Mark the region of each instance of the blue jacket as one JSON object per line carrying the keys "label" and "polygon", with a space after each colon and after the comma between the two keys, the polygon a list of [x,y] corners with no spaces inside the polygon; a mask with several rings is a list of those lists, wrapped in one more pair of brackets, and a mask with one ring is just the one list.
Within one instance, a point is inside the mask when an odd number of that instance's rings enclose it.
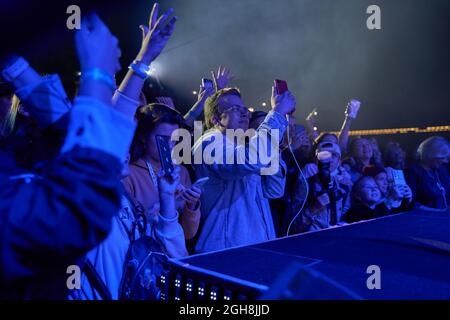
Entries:
{"label": "blue jacket", "polygon": [[259,140],[266,132],[270,135],[272,129],[278,129],[278,135],[275,147],[283,135],[287,125],[287,121],[281,114],[271,111],[259,128],[256,135],[250,139],[249,145],[239,146],[230,141],[219,131],[214,129],[207,132],[193,146],[194,160],[196,154],[215,142],[222,141],[224,150],[223,156],[231,155],[234,160],[234,164],[229,164],[225,161],[214,161],[213,157],[203,159],[203,163],[193,165],[198,178],[209,177],[201,197],[202,229],[196,247],[196,252],[206,252],[267,241],[275,238],[275,232],[268,199],[281,197],[284,193],[285,183],[285,165],[278,153],[278,170],[271,175],[261,175],[261,168],[268,168],[259,161],[255,164],[249,161],[249,153],[259,145],[259,152],[268,152],[259,144]]}
{"label": "blue jacket", "polygon": [[0,166],[0,297],[10,299],[64,299],[67,295],[67,267],[80,263],[86,253],[101,242],[109,232],[112,218],[120,208],[121,187],[119,178],[123,162],[133,135],[135,126],[133,122],[108,106],[88,97],[78,97],[70,114],[70,120],[65,141],[59,156],[36,171],[23,175],[11,161],[8,167]]}

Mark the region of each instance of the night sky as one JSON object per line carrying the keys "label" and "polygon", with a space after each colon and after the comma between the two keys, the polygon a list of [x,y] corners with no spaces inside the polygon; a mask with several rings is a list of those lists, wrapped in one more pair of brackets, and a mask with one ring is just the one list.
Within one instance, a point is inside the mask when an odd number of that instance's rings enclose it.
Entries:
{"label": "night sky", "polygon": [[[240,87],[247,105],[262,110],[261,102],[269,102],[272,81],[276,78],[287,80],[291,90],[298,98],[297,118],[302,121],[315,106],[320,112],[320,127],[325,130],[338,130],[341,124],[346,103],[351,97],[363,101],[360,116],[354,124],[353,129],[362,129],[441,125],[449,125],[450,113],[448,98],[450,86],[450,0],[421,1],[417,0],[285,0],[168,0],[161,3],[162,8],[174,7],[179,18],[176,30],[166,49],[154,65],[166,94],[172,94],[180,109],[185,110],[195,101],[191,91],[198,89],[202,77],[210,77],[209,71],[220,64],[230,67],[237,77],[235,85]],[[60,72],[69,88],[78,67],[73,51],[73,32],[65,29],[66,3],[62,1],[49,7],[45,6],[46,1],[3,1],[2,6],[2,32],[6,32],[2,49],[20,48],[40,72]],[[146,23],[152,3],[147,1],[67,1],[71,4],[79,4],[84,13],[94,6],[119,39],[123,53],[122,62],[124,70],[137,53],[141,38],[139,24]],[[372,4],[380,5],[382,30],[371,31],[366,28],[366,8]]]}

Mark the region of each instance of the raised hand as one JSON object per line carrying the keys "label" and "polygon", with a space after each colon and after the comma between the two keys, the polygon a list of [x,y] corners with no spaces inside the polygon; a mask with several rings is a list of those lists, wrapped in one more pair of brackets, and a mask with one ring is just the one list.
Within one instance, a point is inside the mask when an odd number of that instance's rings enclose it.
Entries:
{"label": "raised hand", "polygon": [[172,17],[167,23],[167,21],[174,10],[171,8],[158,18],[159,4],[155,3],[151,12],[148,26],[141,25],[140,28],[142,31],[143,37],[140,51],[136,59],[148,65],[159,56],[173,33],[176,23],[177,17]]}
{"label": "raised hand", "polygon": [[403,185],[402,192],[403,198],[406,198],[410,203],[411,201],[413,196],[411,188],[407,185]]}
{"label": "raised hand", "polygon": [[275,89],[276,88],[272,87],[272,91],[271,104],[273,110],[278,112],[284,116],[292,114],[295,112],[296,104],[296,100],[294,96],[288,91],[287,91],[280,95],[277,94]]}
{"label": "raised hand", "polygon": [[181,169],[177,165],[174,169],[173,173],[169,176],[164,175],[164,173],[162,170],[158,175],[158,190],[160,195],[165,195],[174,196],[177,191],[179,187],[180,181],[180,175]]}
{"label": "raised hand", "polygon": [[85,71],[96,68],[100,69],[104,72],[113,77],[116,72],[120,70],[120,65],[119,60],[121,53],[118,44],[118,39],[114,36],[96,13],[89,15],[84,15],[81,24],[81,29],[77,31],[75,37],[76,47],[82,71]]}
{"label": "raised hand", "polygon": [[215,90],[214,88],[206,88],[201,85],[200,86],[200,87],[198,95],[197,101],[200,102],[204,103],[208,97],[212,96],[214,94]]}
{"label": "raised hand", "polygon": [[200,199],[202,192],[199,188],[191,186],[190,188],[185,190],[185,191],[181,196],[181,197],[186,203],[189,209],[194,210],[196,209]]}
{"label": "raised hand", "polygon": [[230,69],[226,69],[225,67],[219,66],[217,73],[211,70],[211,74],[214,82],[215,90],[218,91],[227,87],[229,84],[234,78],[232,74]]}
{"label": "raised hand", "polygon": [[357,117],[359,109],[360,109],[361,103],[360,101],[353,99],[348,103],[345,113],[346,115],[347,116],[353,119],[354,119]]}
{"label": "raised hand", "polygon": [[324,207],[330,204],[331,202],[328,194],[326,193],[323,194],[317,197],[317,201],[320,206]]}
{"label": "raised hand", "polygon": [[317,118],[318,114],[317,112],[317,108],[314,108],[311,112],[307,117],[306,120],[311,126],[315,126],[317,122]]}

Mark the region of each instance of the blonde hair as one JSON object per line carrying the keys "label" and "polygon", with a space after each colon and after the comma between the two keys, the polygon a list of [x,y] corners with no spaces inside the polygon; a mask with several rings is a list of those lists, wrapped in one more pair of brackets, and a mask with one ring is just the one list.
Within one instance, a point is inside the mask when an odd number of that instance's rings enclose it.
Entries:
{"label": "blonde hair", "polygon": [[15,95],[13,95],[12,100],[11,106],[5,118],[0,125],[0,135],[4,138],[8,137],[13,131],[15,126],[16,119],[19,109],[20,105],[20,101],[18,97]]}

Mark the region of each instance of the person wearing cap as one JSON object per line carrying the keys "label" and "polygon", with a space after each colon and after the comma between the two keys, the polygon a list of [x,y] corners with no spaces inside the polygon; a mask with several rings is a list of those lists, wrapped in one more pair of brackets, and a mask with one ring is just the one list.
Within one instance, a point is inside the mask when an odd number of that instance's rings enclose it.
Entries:
{"label": "person wearing cap", "polygon": [[307,165],[308,168],[304,175],[307,180],[309,190],[307,199],[305,199],[305,180],[301,174],[295,187],[296,195],[292,201],[293,211],[295,216],[290,218],[288,226],[291,225],[289,234],[312,231],[321,230],[340,223],[343,216],[350,206],[350,195],[352,184],[349,174],[340,166],[341,156],[341,151],[338,144],[331,142],[323,142],[318,145],[315,152],[316,162]]}
{"label": "person wearing cap", "polygon": [[[136,113],[137,125],[136,132],[131,147],[131,159],[129,168],[130,172],[128,176],[123,181],[124,186],[129,195],[148,210],[149,218],[157,213],[160,206],[159,199],[157,177],[162,167],[159,153],[156,142],[156,135],[171,136],[173,132],[184,125],[184,120],[182,115],[177,111],[163,104],[148,104],[150,105],[140,107]],[[181,180],[180,190],[177,193],[177,208],[180,214],[180,223],[183,227],[186,239],[192,239],[196,235],[200,221],[200,201],[201,189],[191,186],[191,180],[187,169],[182,165],[180,174]],[[172,147],[175,142],[171,141]]]}
{"label": "person wearing cap", "polygon": [[417,208],[434,211],[436,210],[443,211],[449,210],[450,196],[450,176],[447,165],[448,165],[450,153],[448,140],[439,136],[434,136],[422,142],[419,147],[417,153],[418,159],[418,163],[411,165],[406,172],[406,179],[412,190],[413,196],[413,200]]}

